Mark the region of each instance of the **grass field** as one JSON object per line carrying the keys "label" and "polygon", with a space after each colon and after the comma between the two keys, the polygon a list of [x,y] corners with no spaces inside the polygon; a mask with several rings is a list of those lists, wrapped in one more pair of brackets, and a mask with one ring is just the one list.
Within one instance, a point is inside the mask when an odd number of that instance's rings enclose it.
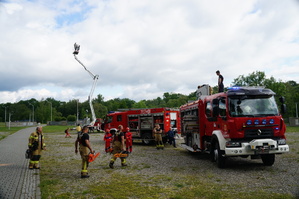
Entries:
{"label": "grass field", "polygon": [[287,128],[286,132],[298,132],[299,134],[299,127],[293,127],[287,126]]}
{"label": "grass field", "polygon": [[[98,166],[92,166],[90,170],[93,174],[98,173],[98,178],[80,179],[78,175],[80,164],[80,156],[73,154],[74,142],[76,135],[75,131],[72,131],[72,138],[64,138],[64,130],[68,127],[64,126],[45,126],[43,129],[46,137],[46,141],[48,150],[43,154],[41,159],[42,167],[40,171],[40,187],[43,199],[54,198],[112,198],[141,198],[178,199],[201,198],[210,199],[234,198],[243,199],[259,198],[284,199],[296,199],[291,195],[274,193],[262,188],[257,190],[246,190],[243,184],[230,184],[220,179],[212,173],[208,172],[200,175],[196,173],[197,167],[192,167],[194,175],[184,174],[184,168],[177,168],[171,167],[172,175],[161,173],[157,175],[147,175],[142,172],[152,168],[149,164],[143,163],[135,164],[129,167],[112,170],[107,167],[107,163],[110,157],[105,154],[101,154],[101,163],[91,163]],[[0,140],[25,127],[13,127],[8,130],[4,123],[0,123]],[[299,132],[299,127],[287,127],[287,139],[291,144],[299,141],[295,139],[294,134],[290,134],[288,138],[288,133]],[[286,156],[299,156],[299,149],[291,148],[292,152]],[[93,139],[99,140],[102,135],[98,133],[91,134]],[[136,146],[135,150],[139,147],[140,152],[146,151],[148,146],[140,146]],[[140,158],[144,158],[145,154],[139,154]],[[153,161],[159,160],[157,156]]]}
{"label": "grass field", "polygon": [[4,122],[0,123],[0,140],[1,140],[8,136],[9,135],[10,135],[24,128],[27,128],[25,127],[6,127]]}
{"label": "grass field", "polygon": [[[97,162],[94,162],[90,168],[91,176],[89,179],[80,179],[79,175],[80,169],[80,156],[74,154],[74,143],[76,132],[72,131],[72,138],[64,138],[64,131],[67,127],[55,126],[48,126],[43,128],[47,139],[48,150],[44,153],[41,161],[44,166],[41,170],[41,181],[40,186],[43,198],[105,198],[110,199],[115,198],[119,199],[123,198],[176,199],[191,199],[195,198],[216,199],[228,198],[249,199],[269,198],[274,199],[296,199],[293,195],[274,193],[266,189],[260,188],[256,190],[247,190],[246,185],[231,183],[224,181],[218,177],[213,172],[201,173],[196,173],[197,167],[190,167],[194,174],[184,173],[186,168],[176,168],[169,165],[171,169],[171,175],[162,172],[157,174],[148,174],[144,171],[153,170],[152,165],[145,163],[137,163],[125,168],[119,168],[112,170],[108,167],[109,158],[106,154],[102,154]],[[139,145],[135,147],[135,158],[145,158],[145,152],[149,146]],[[92,145],[95,146],[102,138],[101,134],[93,133],[91,135]],[[299,132],[299,127],[293,128],[288,128],[289,132]],[[163,153],[172,153],[173,148],[163,151]],[[152,161],[159,161],[159,157],[155,157]],[[261,179],[253,179],[253,184],[255,180],[261,181]],[[210,168],[218,171],[218,168]],[[264,172],[275,172],[270,170]],[[103,146],[103,142],[99,145]]]}

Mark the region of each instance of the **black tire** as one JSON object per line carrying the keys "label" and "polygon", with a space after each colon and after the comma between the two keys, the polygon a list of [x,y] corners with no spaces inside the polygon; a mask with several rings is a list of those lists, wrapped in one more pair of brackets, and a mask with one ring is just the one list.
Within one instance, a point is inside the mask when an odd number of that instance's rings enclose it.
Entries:
{"label": "black tire", "polygon": [[218,167],[219,168],[223,168],[225,167],[226,159],[223,155],[224,155],[224,153],[220,148],[218,141],[216,141],[212,148],[211,154],[211,158],[214,163],[215,161]]}
{"label": "black tire", "polygon": [[264,155],[261,155],[261,159],[262,159],[264,165],[267,166],[272,166],[274,164],[275,160],[275,154],[268,154]]}
{"label": "black tire", "polygon": [[150,139],[152,139],[152,137],[150,133],[146,133],[142,136],[142,140],[143,144],[148,145],[150,145],[152,143]]}

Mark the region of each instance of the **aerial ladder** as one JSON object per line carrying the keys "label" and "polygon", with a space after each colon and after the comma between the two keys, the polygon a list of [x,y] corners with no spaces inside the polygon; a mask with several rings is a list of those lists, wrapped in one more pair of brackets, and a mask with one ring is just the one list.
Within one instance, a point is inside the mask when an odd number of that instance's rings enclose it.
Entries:
{"label": "aerial ladder", "polygon": [[93,81],[93,82],[90,93],[88,97],[90,108],[91,109],[92,121],[90,122],[90,126],[94,126],[96,119],[96,118],[92,102],[92,98],[95,88],[97,81],[99,77],[99,75],[95,75],[85,67],[85,65],[78,59],[76,55],[80,54],[79,53],[80,47],[81,46],[75,43],[74,46],[74,50],[73,55],[74,53],[74,58],[80,63],[89,74],[92,77]]}

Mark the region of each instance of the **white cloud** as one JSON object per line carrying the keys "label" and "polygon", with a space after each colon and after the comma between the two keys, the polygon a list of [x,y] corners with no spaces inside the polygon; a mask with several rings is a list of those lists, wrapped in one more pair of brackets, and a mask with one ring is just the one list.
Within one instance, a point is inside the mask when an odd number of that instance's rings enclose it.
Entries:
{"label": "white cloud", "polygon": [[78,57],[90,71],[100,76],[94,96],[101,94],[107,99],[118,97],[127,97],[137,101],[143,99],[151,99],[162,96],[164,92],[180,92],[186,94],[194,91],[199,84],[208,84],[215,86],[217,81],[216,70],[220,70],[225,79],[224,83],[228,85],[240,75],[246,75],[255,71],[264,71],[268,77],[272,76],[283,81],[292,80],[299,82],[298,70],[299,54],[299,6],[298,2],[290,0],[284,1],[275,0],[270,2],[254,0],[242,2],[232,0],[224,2],[220,0],[206,1],[194,1],[166,0],[158,3],[148,0],[140,1],[136,0],[94,1],[75,1],[71,0],[55,1],[34,1],[18,0],[11,3],[0,3],[0,26],[5,27],[0,33],[2,43],[0,49],[0,66],[2,77],[0,81],[0,103],[33,97],[54,97],[58,100],[87,99],[92,82],[91,78],[79,63],[72,57],[73,45],[76,41],[82,46]]}

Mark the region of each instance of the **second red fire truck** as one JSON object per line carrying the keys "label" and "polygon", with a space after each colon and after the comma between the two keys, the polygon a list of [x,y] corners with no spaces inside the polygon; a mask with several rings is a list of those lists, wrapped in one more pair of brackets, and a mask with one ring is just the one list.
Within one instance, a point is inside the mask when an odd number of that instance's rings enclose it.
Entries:
{"label": "second red fire truck", "polygon": [[[275,94],[272,90],[263,88],[251,88],[233,87],[226,92],[210,95],[201,95],[198,100],[184,105],[180,107],[181,121],[181,133],[185,140],[185,142],[182,146],[192,152],[198,152],[209,153],[212,161],[215,161],[220,168],[225,167],[226,158],[240,156],[245,158],[249,156],[252,158],[261,158],[264,164],[270,166],[274,164],[275,160],[275,154],[281,154],[289,151],[289,147],[286,143],[286,139],[285,135],[286,127],[283,119],[279,111],[274,98]],[[206,91],[208,90],[205,85],[202,89]],[[286,108],[282,103],[282,111]],[[280,101],[283,103],[283,99]]]}
{"label": "second red fire truck", "polygon": [[102,129],[107,129],[116,128],[121,124],[125,130],[128,126],[132,134],[133,140],[142,140],[143,143],[148,144],[153,141],[152,132],[155,124],[159,124],[163,130],[164,136],[164,140],[166,137],[166,133],[172,128],[179,133],[180,127],[180,118],[179,110],[175,109],[165,108],[153,108],[149,109],[133,109],[121,111],[114,112],[107,114],[103,124]]}

